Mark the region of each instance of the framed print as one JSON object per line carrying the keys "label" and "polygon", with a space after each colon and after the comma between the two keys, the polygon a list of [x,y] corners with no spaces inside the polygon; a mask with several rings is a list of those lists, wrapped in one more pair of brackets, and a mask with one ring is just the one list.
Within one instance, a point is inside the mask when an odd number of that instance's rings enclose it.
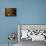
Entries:
{"label": "framed print", "polygon": [[5,16],[16,16],[16,8],[5,8]]}

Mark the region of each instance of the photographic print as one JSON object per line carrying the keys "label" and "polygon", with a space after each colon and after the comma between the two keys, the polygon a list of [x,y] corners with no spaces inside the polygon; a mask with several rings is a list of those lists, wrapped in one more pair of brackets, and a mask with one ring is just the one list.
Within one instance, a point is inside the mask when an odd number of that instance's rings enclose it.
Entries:
{"label": "photographic print", "polygon": [[5,8],[5,16],[16,16],[16,8]]}

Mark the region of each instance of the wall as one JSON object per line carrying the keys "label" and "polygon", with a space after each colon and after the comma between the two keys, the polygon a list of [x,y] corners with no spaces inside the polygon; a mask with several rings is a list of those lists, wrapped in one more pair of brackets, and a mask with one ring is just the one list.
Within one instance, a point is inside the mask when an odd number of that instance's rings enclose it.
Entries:
{"label": "wall", "polygon": [[[18,32],[17,28],[17,24],[46,24],[46,0],[1,0],[0,3],[0,44],[7,44],[8,42],[7,35],[8,37],[9,32],[16,32],[17,33]],[[7,7],[13,7],[17,8],[17,16],[15,17],[5,17],[4,14],[4,9]],[[16,41],[17,43],[17,40]]]}

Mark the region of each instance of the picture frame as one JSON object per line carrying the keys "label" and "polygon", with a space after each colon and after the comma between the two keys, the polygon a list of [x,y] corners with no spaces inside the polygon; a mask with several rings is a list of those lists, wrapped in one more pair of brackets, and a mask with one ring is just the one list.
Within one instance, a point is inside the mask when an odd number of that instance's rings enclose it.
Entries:
{"label": "picture frame", "polygon": [[16,8],[5,8],[5,16],[16,16]]}

